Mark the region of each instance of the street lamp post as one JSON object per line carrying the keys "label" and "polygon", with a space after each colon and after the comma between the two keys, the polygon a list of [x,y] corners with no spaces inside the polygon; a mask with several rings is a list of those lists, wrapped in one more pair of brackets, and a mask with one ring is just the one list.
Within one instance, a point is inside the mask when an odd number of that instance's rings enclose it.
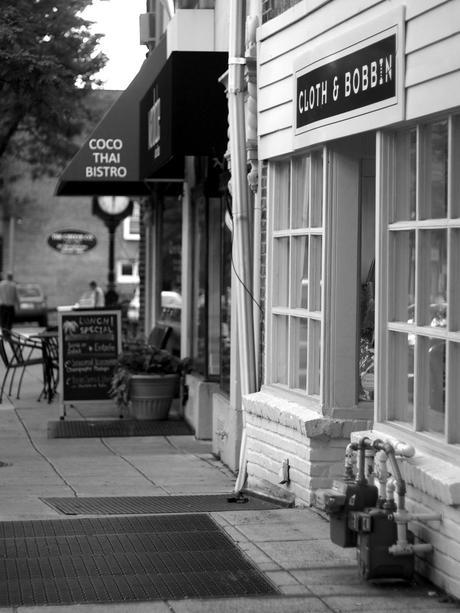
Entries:
{"label": "street lamp post", "polygon": [[133,207],[133,203],[128,197],[120,196],[101,196],[93,198],[93,214],[103,220],[108,230],[109,236],[108,270],[106,300],[106,306],[112,306],[118,303],[118,294],[116,290],[115,279],[115,233],[119,224],[123,219],[132,214]]}

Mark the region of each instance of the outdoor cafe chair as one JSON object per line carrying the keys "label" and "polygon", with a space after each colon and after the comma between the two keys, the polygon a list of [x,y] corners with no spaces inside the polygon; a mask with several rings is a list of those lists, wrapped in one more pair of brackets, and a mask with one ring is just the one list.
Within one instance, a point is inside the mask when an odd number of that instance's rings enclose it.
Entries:
{"label": "outdoor cafe chair", "polygon": [[8,396],[11,396],[15,379],[16,371],[20,371],[17,387],[16,396],[19,400],[22,382],[26,369],[31,366],[40,365],[44,366],[44,361],[41,343],[30,339],[25,336],[9,330],[2,329],[0,337],[0,356],[5,368],[5,372],[2,383],[0,393],[0,402],[2,402],[4,390],[9,374],[10,378]]}
{"label": "outdoor cafe chair", "polygon": [[153,345],[159,349],[166,349],[167,344],[172,332],[172,327],[163,324],[157,323],[152,329],[148,337],[147,341],[149,345]]}

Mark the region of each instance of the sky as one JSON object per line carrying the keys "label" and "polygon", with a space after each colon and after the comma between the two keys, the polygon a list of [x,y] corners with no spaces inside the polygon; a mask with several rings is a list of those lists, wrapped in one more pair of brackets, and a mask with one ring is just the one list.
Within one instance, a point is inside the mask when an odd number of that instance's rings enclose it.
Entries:
{"label": "sky", "polygon": [[96,76],[104,81],[103,89],[118,90],[125,90],[139,70],[146,56],[147,46],[139,44],[139,15],[146,12],[146,0],[93,0],[93,5],[87,8],[83,13],[84,18],[95,22],[92,28],[94,32],[98,32],[105,35],[101,43],[101,49],[107,56],[109,60],[104,70]]}

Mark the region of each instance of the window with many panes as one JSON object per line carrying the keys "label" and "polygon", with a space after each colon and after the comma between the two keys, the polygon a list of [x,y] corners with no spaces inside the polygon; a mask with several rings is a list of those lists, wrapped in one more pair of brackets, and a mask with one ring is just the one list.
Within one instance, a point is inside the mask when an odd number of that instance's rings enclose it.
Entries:
{"label": "window with many panes", "polygon": [[387,420],[401,424],[415,431],[428,433],[448,443],[460,443],[460,188],[459,164],[460,158],[460,118],[451,116],[444,119],[424,124],[384,137],[391,153],[386,169],[390,196],[383,200],[387,202],[387,257],[387,321],[385,333],[387,381],[385,407]]}
{"label": "window with many panes", "polygon": [[272,274],[269,281],[270,307],[270,317],[268,323],[269,360],[267,364],[267,381],[304,394],[320,396],[320,366],[322,327],[322,277],[324,241],[323,234],[323,170],[322,151],[287,161],[271,163],[269,167],[270,201],[271,205],[269,221],[270,253]]}

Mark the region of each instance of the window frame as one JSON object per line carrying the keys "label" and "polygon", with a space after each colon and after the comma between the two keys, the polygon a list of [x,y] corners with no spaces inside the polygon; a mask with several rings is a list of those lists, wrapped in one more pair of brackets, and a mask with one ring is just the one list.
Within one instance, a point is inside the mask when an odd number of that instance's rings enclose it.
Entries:
{"label": "window frame", "polygon": [[[460,115],[448,115],[413,124],[398,131],[377,131],[377,229],[376,236],[378,243],[376,258],[376,406],[375,420],[406,439],[429,449],[435,448],[456,456],[460,455],[460,415],[456,407],[460,406],[460,377],[454,375],[460,368],[460,289],[455,281],[454,264],[460,258],[460,204],[454,199],[460,196],[460,180],[454,171],[460,160]],[[392,320],[395,309],[392,300],[391,282],[394,269],[392,265],[394,238],[401,232],[415,232],[415,282],[414,313],[431,297],[423,264],[427,262],[427,251],[430,246],[428,232],[440,230],[446,233],[447,316],[446,327],[431,327],[429,321],[416,320],[415,322]],[[426,154],[426,127],[447,119],[447,217],[426,219],[427,203],[421,201],[422,182],[426,182],[427,167]],[[438,432],[428,429],[429,411],[428,397],[430,390],[427,380],[428,368],[427,345],[431,337],[445,343],[445,365],[446,379],[444,413],[444,432]],[[401,154],[397,137],[412,129],[416,129],[416,215],[409,219],[395,219],[395,202],[398,197],[398,174],[408,162]],[[400,378],[394,391],[395,376],[391,379],[391,372],[397,370],[403,349],[395,335],[402,339],[407,335],[414,335],[414,389],[413,413],[406,421],[394,419],[392,408],[397,397],[402,398],[404,394],[400,388],[407,385],[407,379]],[[407,247],[402,246],[400,256],[407,262]],[[405,412],[402,406],[397,417]]]}
{"label": "window frame", "polygon": [[[132,215],[126,217],[123,221],[123,239],[133,241],[140,241],[140,204],[134,200]],[[139,232],[132,232],[132,225],[134,222],[139,228]]]}
{"label": "window frame", "polygon": [[[282,160],[270,161],[268,165],[267,256],[267,270],[273,271],[267,279],[267,289],[265,373],[265,384],[285,394],[292,395],[297,401],[319,411],[322,397],[323,330],[325,295],[324,281],[326,240],[324,227],[326,206],[325,179],[325,148],[317,148],[306,153]],[[296,385],[302,380],[301,355],[299,348],[299,331],[303,321],[307,323],[306,351],[305,390]],[[301,305],[301,289],[298,284],[303,279],[304,265],[308,269],[307,283],[307,305]],[[303,224],[299,222],[299,207],[306,198],[308,220]],[[294,253],[300,249],[307,249],[306,264],[299,265]],[[280,264],[289,276],[283,287],[275,284],[275,278],[280,278]],[[308,171],[308,180],[302,180],[302,168]],[[275,213],[275,207],[281,202],[286,204]],[[280,291],[286,294],[281,298]]]}
{"label": "window frame", "polygon": [[[140,280],[139,273],[139,262],[126,259],[118,259],[116,262],[116,277],[117,283],[122,284],[139,284]],[[123,266],[128,264],[132,267],[132,275],[124,275],[122,271],[123,271]]]}

